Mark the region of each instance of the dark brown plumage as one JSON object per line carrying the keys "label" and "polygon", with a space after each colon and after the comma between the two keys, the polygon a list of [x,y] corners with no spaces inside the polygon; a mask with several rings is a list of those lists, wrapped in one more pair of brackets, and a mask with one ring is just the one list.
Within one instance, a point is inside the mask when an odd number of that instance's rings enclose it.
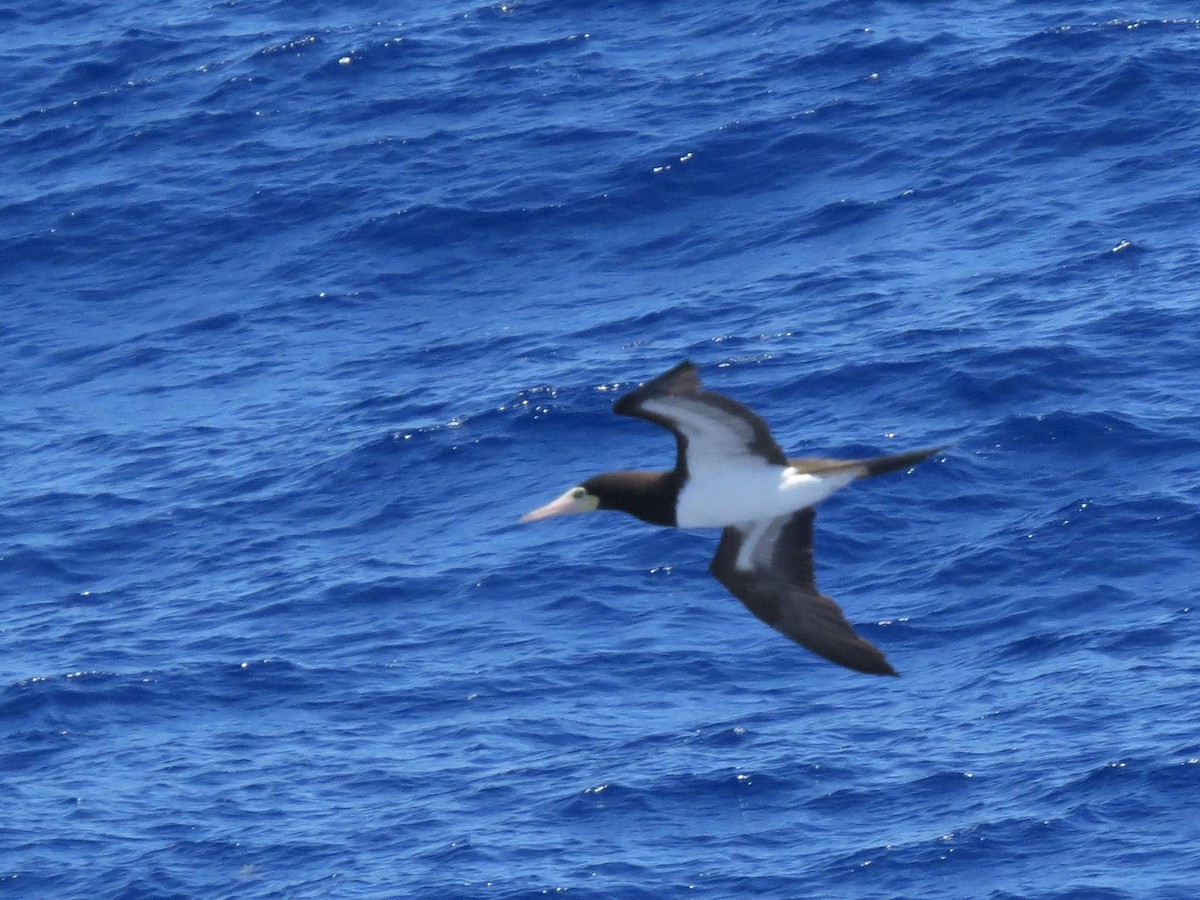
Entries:
{"label": "dark brown plumage", "polygon": [[879,649],[859,636],[836,603],[818,591],[815,580],[813,557],[813,525],[815,510],[810,506],[794,514],[784,522],[770,552],[769,565],[756,565],[748,571],[739,570],[736,561],[747,534],[736,526],[726,527],[709,571],[758,618],[816,654],[841,665],[867,674],[898,675]]}
{"label": "dark brown plumage", "polygon": [[[686,527],[725,526],[710,572],[758,618],[818,655],[847,668],[871,674],[897,675],[881,651],[857,634],[836,603],[818,590],[813,569],[813,505],[787,507],[780,497],[811,497],[813,503],[853,480],[908,469],[945,448],[938,447],[857,460],[786,457],[764,420],[735,400],[703,389],[695,366],[686,361],[620,398],[613,407],[618,414],[641,418],[670,430],[676,439],[676,465],[671,471],[617,471],[594,476],[549,504],[525,516],[526,521],[593,509],[619,510],[656,525]],[[738,494],[746,487],[764,491],[761,508]],[[728,496],[728,507],[710,497],[708,491]],[[709,521],[727,507],[730,516],[720,521]],[[765,514],[745,513],[762,508]]]}

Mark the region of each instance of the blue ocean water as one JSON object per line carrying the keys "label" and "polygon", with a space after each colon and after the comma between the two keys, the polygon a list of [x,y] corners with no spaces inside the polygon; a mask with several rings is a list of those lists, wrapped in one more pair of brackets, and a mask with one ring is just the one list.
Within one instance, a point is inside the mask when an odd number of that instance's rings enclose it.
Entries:
{"label": "blue ocean water", "polygon": [[[1193,4],[803,2],[695,3],[455,3],[0,0],[0,290],[0,459],[0,892],[13,897],[516,897],[1187,898],[1200,877],[1200,728],[1197,724],[1200,417],[1200,24]],[[828,665],[760,624],[707,574],[716,535],[659,530],[613,515],[518,527],[516,517],[598,470],[670,464],[670,436],[609,411],[615,396],[689,356],[711,386],[755,407],[794,454],[857,455],[951,442],[954,449],[910,473],[861,483],[824,504],[817,520],[818,581],[904,676],[876,679]]]}

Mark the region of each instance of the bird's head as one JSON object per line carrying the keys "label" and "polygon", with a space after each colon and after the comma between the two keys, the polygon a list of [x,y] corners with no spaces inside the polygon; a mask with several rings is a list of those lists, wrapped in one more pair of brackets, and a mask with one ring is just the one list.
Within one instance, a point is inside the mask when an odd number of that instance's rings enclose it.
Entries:
{"label": "bird's head", "polygon": [[680,481],[679,476],[672,472],[618,471],[595,475],[578,486],[572,488],[550,503],[523,516],[521,522],[530,522],[553,517],[597,510],[612,510],[621,511],[657,525],[675,525],[675,500]]}
{"label": "bird's head", "polygon": [[551,502],[528,513],[521,517],[520,521],[524,523],[560,516],[593,511],[601,507],[601,498],[590,490],[586,481],[583,485],[573,487]]}

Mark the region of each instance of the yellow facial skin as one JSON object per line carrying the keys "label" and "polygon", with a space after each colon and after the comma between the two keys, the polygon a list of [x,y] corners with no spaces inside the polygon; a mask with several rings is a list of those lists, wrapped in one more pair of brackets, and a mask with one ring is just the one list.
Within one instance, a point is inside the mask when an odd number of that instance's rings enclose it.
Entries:
{"label": "yellow facial skin", "polygon": [[577,486],[569,490],[548,504],[532,511],[521,517],[520,521],[524,523],[531,522],[553,517],[588,512],[597,509],[599,504],[599,498],[589,493],[582,487]]}

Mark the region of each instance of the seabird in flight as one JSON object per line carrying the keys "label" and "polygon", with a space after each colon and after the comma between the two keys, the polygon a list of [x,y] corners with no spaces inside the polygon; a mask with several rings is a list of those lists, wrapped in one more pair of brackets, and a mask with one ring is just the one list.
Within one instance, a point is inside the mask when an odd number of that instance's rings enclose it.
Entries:
{"label": "seabird in flight", "polygon": [[674,470],[667,471],[621,471],[598,474],[520,519],[525,522],[600,509],[620,510],[655,525],[685,528],[723,527],[722,537],[709,571],[757,617],[816,654],[845,667],[870,674],[897,675],[881,651],[856,633],[837,604],[816,589],[813,557],[814,505],[859,478],[907,469],[945,448],[939,447],[857,460],[788,459],[773,437],[765,421],[743,405],[723,395],[703,389],[695,365],[687,360],[617,400],[614,412],[645,419],[672,431],[678,444]]}

